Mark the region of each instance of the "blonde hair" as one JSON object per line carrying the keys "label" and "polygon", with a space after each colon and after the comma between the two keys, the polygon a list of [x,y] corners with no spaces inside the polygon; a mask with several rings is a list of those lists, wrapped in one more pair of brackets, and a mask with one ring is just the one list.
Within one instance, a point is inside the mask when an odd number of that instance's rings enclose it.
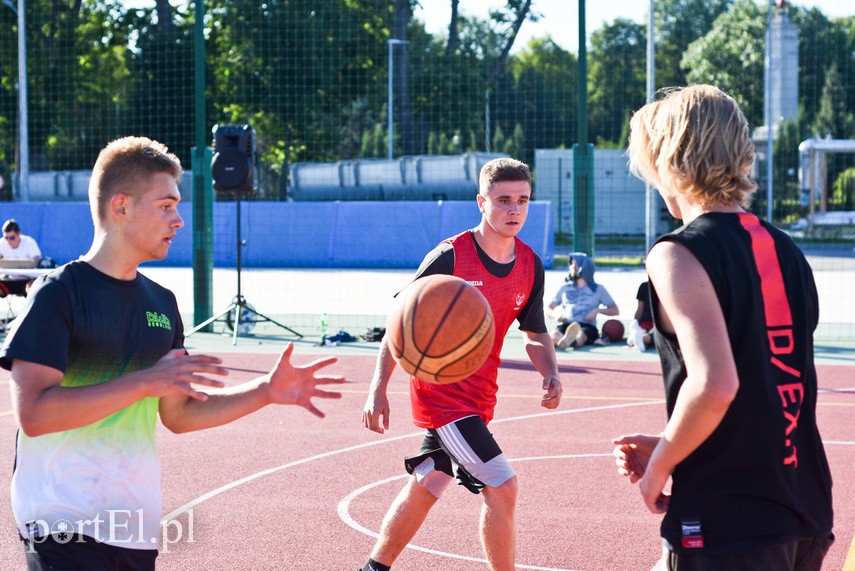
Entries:
{"label": "blonde hair", "polygon": [[504,157],[491,160],[484,164],[480,172],[479,181],[479,193],[485,196],[493,185],[499,182],[512,181],[525,181],[531,184],[531,174],[528,165],[520,161],[510,158]]}
{"label": "blonde hair", "polygon": [[745,207],[758,185],[747,177],[755,156],[747,121],[734,99],[719,89],[708,84],[667,90],[663,99],[649,103],[637,111],[631,119],[629,150],[630,168],[633,173],[661,190],[674,191],[687,195],[690,200],[706,207],[714,205],[739,205]]}
{"label": "blonde hair", "polygon": [[124,137],[111,142],[100,152],[95,164],[89,186],[89,200],[93,218],[96,222],[104,219],[110,200],[117,194],[122,193],[134,197],[145,192],[145,180],[155,174],[164,173],[171,175],[179,183],[183,172],[179,159],[174,154],[170,153],[165,145],[145,137]]}

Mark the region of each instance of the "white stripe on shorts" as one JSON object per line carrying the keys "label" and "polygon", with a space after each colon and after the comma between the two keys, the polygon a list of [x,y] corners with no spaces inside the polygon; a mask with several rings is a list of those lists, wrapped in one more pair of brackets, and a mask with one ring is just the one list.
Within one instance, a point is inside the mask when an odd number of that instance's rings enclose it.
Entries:
{"label": "white stripe on shorts", "polygon": [[[453,455],[463,463],[473,463],[471,464],[481,463],[480,459],[476,456],[460,432],[455,423],[450,423],[436,429],[442,441],[449,449]],[[458,419],[458,422],[464,419]]]}

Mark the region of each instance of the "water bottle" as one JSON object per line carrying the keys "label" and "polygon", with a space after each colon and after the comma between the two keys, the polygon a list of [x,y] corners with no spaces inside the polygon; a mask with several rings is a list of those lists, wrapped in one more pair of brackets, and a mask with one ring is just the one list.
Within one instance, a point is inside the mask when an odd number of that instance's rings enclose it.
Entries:
{"label": "water bottle", "polygon": [[320,325],[321,331],[321,344],[324,344],[328,335],[329,325],[329,317],[327,313],[321,313],[321,321]]}

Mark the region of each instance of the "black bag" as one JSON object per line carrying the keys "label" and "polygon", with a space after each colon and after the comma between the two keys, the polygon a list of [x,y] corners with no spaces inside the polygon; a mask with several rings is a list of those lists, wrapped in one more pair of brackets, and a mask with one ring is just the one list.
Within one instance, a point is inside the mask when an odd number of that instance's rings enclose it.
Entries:
{"label": "black bag", "polygon": [[365,333],[359,336],[364,340],[370,342],[377,342],[382,341],[386,331],[386,329],[381,327],[374,327],[372,328],[368,328]]}

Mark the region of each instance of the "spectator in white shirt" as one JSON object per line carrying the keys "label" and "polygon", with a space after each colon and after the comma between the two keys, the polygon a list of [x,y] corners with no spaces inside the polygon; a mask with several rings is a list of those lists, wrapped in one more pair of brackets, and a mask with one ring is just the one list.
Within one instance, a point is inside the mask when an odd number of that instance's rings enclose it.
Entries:
{"label": "spectator in white shirt", "polygon": [[[4,239],[0,241],[0,257],[14,259],[31,259],[33,268],[37,266],[41,260],[41,252],[36,240],[29,236],[21,234],[19,226],[15,219],[9,219],[4,222],[2,228]],[[3,278],[2,282],[8,292],[3,292],[0,287],[0,293],[25,295],[34,278],[27,276],[8,275]]]}

